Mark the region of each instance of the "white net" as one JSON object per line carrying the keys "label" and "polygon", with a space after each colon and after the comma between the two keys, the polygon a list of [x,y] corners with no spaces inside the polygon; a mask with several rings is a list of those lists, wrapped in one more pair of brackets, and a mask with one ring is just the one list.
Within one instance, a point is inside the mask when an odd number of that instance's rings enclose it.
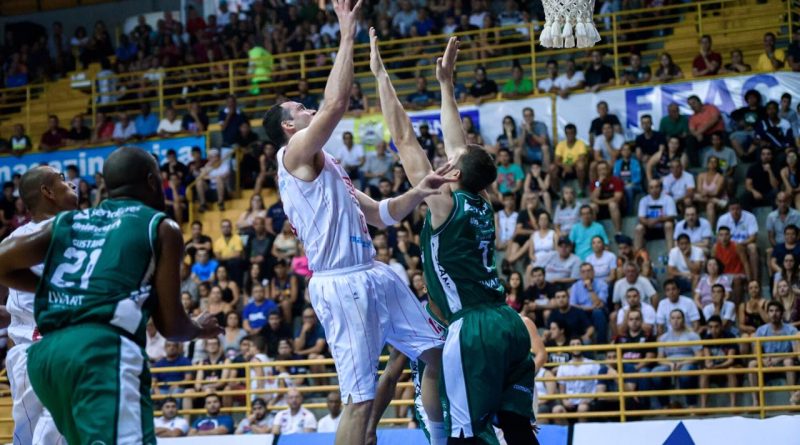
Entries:
{"label": "white net", "polygon": [[540,38],[541,45],[548,48],[571,48],[576,46],[580,48],[592,47],[601,39],[592,19],[595,0],[542,0],[545,12],[545,23]]}

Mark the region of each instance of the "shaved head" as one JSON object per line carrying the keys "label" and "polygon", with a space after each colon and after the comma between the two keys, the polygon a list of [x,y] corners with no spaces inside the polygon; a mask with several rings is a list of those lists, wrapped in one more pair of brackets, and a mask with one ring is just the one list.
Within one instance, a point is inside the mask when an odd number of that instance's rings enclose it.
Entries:
{"label": "shaved head", "polygon": [[32,215],[35,221],[46,219],[62,211],[78,209],[78,195],[72,184],[66,181],[61,173],[49,166],[38,166],[27,171],[20,180],[20,195],[25,205]]}
{"label": "shaved head", "polygon": [[158,164],[153,156],[143,149],[128,146],[116,149],[104,162],[103,175],[111,198],[129,197],[140,201],[149,206],[158,210],[163,210],[165,205]]}

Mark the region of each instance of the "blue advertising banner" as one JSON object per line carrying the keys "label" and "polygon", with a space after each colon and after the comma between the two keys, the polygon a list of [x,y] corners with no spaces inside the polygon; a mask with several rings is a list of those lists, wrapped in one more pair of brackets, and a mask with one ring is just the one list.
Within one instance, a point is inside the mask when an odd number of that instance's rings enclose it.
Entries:
{"label": "blue advertising banner", "polygon": [[[69,149],[44,153],[44,152],[29,153],[19,157],[8,156],[0,157],[0,183],[10,181],[15,173],[23,174],[29,169],[43,164],[47,164],[62,172],[68,165],[76,165],[82,177],[91,178],[97,173],[102,171],[104,161],[117,146],[110,145],[100,147]],[[184,163],[191,162],[191,149],[197,145],[205,154],[206,136],[193,136],[188,137],[144,141],[136,143],[125,144],[139,147],[156,155],[160,160],[164,158],[168,150],[173,149],[177,152],[177,158]]]}
{"label": "blue advertising banner", "polygon": [[[442,129],[440,111],[438,110],[431,110],[433,111],[409,112],[408,114],[415,131],[419,136],[419,127],[423,124],[427,124],[431,133],[442,137]],[[480,131],[480,112],[478,108],[474,107],[466,107],[459,110],[461,118],[468,117],[472,120],[473,124],[477,131]]]}

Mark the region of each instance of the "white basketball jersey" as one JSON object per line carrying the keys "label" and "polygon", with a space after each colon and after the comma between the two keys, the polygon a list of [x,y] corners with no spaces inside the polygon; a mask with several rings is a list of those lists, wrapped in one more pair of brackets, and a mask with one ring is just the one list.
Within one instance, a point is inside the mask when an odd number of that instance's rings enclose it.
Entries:
{"label": "white basketball jersey", "polygon": [[284,146],[277,154],[278,166],[278,184],[285,214],[292,225],[299,239],[303,242],[311,271],[323,271],[353,267],[372,263],[375,253],[365,218],[357,199],[355,189],[350,179],[344,170],[333,157],[322,151],[325,159],[323,169],[313,181],[304,181],[293,176],[286,168],[283,161],[286,149]]}
{"label": "white basketball jersey", "polygon": [[[38,335],[36,332],[36,325],[34,317],[34,293],[20,291],[13,289],[9,289],[9,294],[6,308],[12,318],[8,330],[8,335],[17,345],[32,343]],[[40,231],[42,227],[52,220],[53,218],[39,222],[30,222],[18,228],[9,235],[8,239],[19,237]],[[37,275],[41,277],[44,265],[40,264],[30,269]]]}

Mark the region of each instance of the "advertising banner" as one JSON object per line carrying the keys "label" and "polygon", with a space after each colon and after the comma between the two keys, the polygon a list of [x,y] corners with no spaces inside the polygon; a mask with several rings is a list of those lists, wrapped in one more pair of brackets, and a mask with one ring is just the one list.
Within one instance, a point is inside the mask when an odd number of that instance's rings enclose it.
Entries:
{"label": "advertising banner", "polygon": [[[67,149],[50,152],[39,152],[29,153],[19,157],[9,156],[0,157],[0,183],[10,181],[15,173],[23,174],[29,169],[44,164],[50,165],[57,170],[62,171],[69,165],[77,165],[81,175],[87,179],[91,178],[98,172],[102,173],[104,161],[117,147],[116,145],[85,148]],[[187,165],[191,160],[191,149],[197,145],[205,155],[206,140],[204,136],[192,136],[167,139],[151,140],[125,144],[139,147],[156,155],[160,161],[164,159],[168,150],[176,149],[178,160]]]}

